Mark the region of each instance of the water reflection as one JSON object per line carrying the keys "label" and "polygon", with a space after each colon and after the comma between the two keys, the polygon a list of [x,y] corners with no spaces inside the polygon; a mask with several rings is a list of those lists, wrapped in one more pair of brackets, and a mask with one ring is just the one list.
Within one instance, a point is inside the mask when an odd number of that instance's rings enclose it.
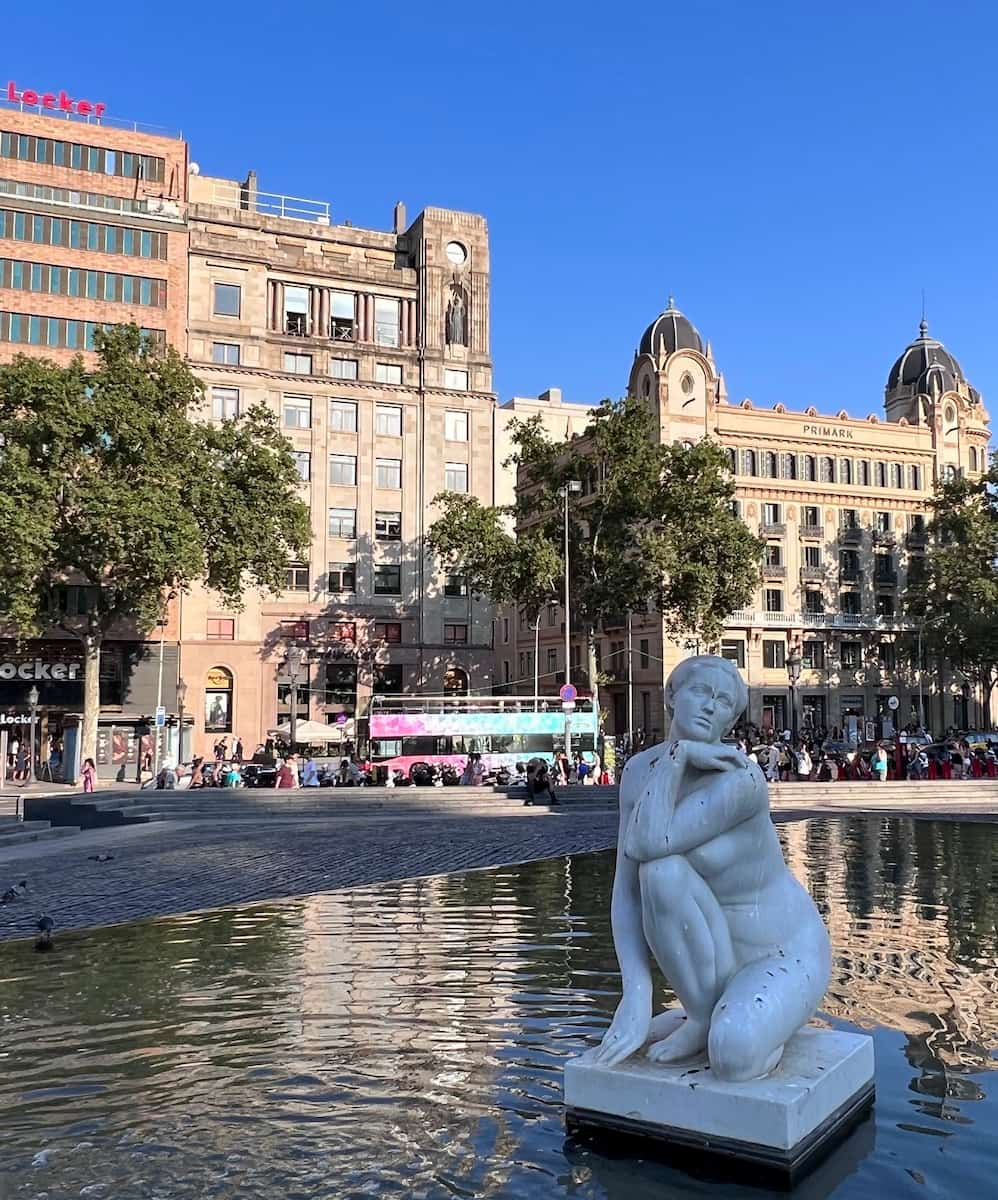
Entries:
{"label": "water reflection", "polygon": [[[619,992],[608,919],[613,857],[606,854],[338,892],[295,901],[62,937],[56,954],[44,959],[13,943],[0,946],[0,1101],[5,1123],[0,1155],[0,1196],[249,1197],[641,1197],[759,1195],[679,1174],[657,1164],[614,1161],[565,1143],[561,1109],[561,1062],[601,1036]],[[941,824],[868,818],[812,821],[781,828],[788,860],[818,901],[832,931],[837,970],[826,1003],[828,1019],[869,1028],[878,1040],[878,1125],[863,1128],[800,1195],[842,1197],[989,1194],[998,1160],[990,1135],[998,1120],[993,1078],[998,1042],[998,828],[981,824]]]}

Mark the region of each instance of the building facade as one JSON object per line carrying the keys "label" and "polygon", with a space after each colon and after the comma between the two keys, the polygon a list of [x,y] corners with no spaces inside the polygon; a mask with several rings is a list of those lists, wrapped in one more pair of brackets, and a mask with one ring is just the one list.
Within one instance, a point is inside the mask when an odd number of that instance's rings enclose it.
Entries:
{"label": "building facade", "polygon": [[[288,565],[287,590],[280,596],[249,595],[241,612],[228,611],[203,589],[183,597],[180,664],[194,721],[194,753],[205,753],[218,738],[242,739],[247,753],[290,719],[294,686],[296,719],[324,727],[330,754],[363,744],[372,695],[489,689],[492,678],[492,610],[455,576],[441,575],[423,547],[438,492],[457,491],[493,504],[494,401],[489,343],[489,242],[483,217],[431,207],[409,224],[400,204],[389,232],[332,223],[326,205],[261,194],[254,180],[231,181],[191,175],[189,211],[190,255],[189,360],[205,385],[205,418],[222,421],[260,402],[278,413],[299,464],[302,497],[311,509],[313,539],[309,561]],[[306,662],[292,679],[287,654],[293,646],[305,652]]]}
{"label": "building facade", "polygon": [[[64,92],[34,92],[11,83],[0,97],[0,363],[25,353],[66,364],[78,353],[91,362],[94,330],[99,326],[135,322],[152,338],[186,350],[187,306],[187,238],[185,211],[188,172],[187,145],[179,136],[147,132],[107,116],[103,103],[70,97]],[[164,630],[117,629],[105,644],[101,681],[102,715],[98,741],[99,772],[105,776],[136,777],[159,692],[159,635],[163,633],[164,678],[176,679],[176,613],[171,613]],[[34,683],[40,696],[39,744],[61,733],[64,722],[81,709],[83,672],[79,643],[56,630],[18,645],[12,637],[0,637],[0,726],[24,739],[28,719],[27,694]],[[81,582],[68,575],[62,597],[68,613],[76,613]]]}
{"label": "building facade", "polygon": [[[749,687],[748,721],[762,729],[812,728],[875,737],[916,719],[930,728],[973,727],[982,718],[969,680],[944,665],[919,659],[919,629],[903,615],[900,599],[908,579],[924,560],[928,505],[937,481],[960,471],[972,476],[987,469],[988,415],[956,359],[923,326],[888,371],[884,416],[821,415],[813,408],[794,413],[781,404],[765,410],[747,400],[731,405],[710,345],[672,303],[644,332],[628,378],[628,391],[653,407],[661,440],[688,443],[707,436],[725,448],[736,487],[736,503],[743,520],[766,544],[762,583],[750,606],[731,615],[718,650],[738,665]],[[610,681],[601,694],[608,732],[657,741],[667,730],[663,688],[667,675],[682,658],[708,649],[692,640],[679,645],[665,637],[660,620],[644,612],[632,615],[630,625],[600,630],[597,662]],[[523,613],[499,618],[516,625],[507,644],[496,638],[499,679],[531,677],[534,633]],[[564,678],[562,611],[552,604],[539,632],[542,677],[554,686]],[[790,648],[799,648],[803,661],[799,680],[791,687],[786,665]],[[585,657],[580,638],[573,643],[570,677],[581,678]]]}

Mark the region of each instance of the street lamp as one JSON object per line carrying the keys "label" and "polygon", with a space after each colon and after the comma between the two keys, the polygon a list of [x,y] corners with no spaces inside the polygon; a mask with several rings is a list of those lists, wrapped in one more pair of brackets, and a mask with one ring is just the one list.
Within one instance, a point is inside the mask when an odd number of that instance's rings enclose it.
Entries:
{"label": "street lamp", "polygon": [[802,668],[802,657],[800,643],[796,642],[791,646],[786,658],[786,664],[790,693],[792,742],[796,743],[798,732],[796,697],[796,691]]}
{"label": "street lamp", "polygon": [[[565,627],[565,669],[564,676],[566,684],[570,683],[570,658],[571,636],[570,594],[569,499],[571,495],[580,494],[583,488],[581,481],[569,480],[557,490],[564,503],[564,605]],[[565,752],[567,759],[571,760],[571,711],[565,710]]]}
{"label": "street lamp", "polygon": [[176,695],[178,715],[178,749],[177,760],[178,764],[183,761],[183,749],[185,702],[187,691],[187,682],[182,678],[178,678],[176,689]]}
{"label": "street lamp", "polygon": [[289,648],[286,657],[286,668],[291,687],[290,696],[290,738],[291,752],[295,753],[297,726],[297,685],[302,669],[308,665],[308,656],[306,651],[298,646],[294,645]]}
{"label": "street lamp", "polygon": [[27,698],[30,709],[30,720],[29,743],[30,756],[29,765],[29,782],[34,783],[36,779],[35,766],[35,732],[37,707],[40,699],[39,692],[36,686],[32,685],[28,693]]}

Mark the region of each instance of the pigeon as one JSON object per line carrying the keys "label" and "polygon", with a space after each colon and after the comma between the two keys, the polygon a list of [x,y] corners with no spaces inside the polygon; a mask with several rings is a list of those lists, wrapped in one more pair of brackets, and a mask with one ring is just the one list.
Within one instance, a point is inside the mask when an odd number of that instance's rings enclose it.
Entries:
{"label": "pigeon", "polygon": [[95,861],[99,863],[103,863],[111,861],[114,861],[114,855],[104,853],[100,853],[96,855],[89,856],[89,861]]}
{"label": "pigeon", "polygon": [[44,914],[40,914],[38,918],[36,927],[39,933],[39,935],[35,943],[34,947],[37,952],[47,952],[53,950],[52,933],[55,924],[51,916]]}
{"label": "pigeon", "polygon": [[27,894],[28,888],[26,880],[21,880],[20,882],[8,888],[0,897],[0,903],[5,904],[14,902],[22,898]]}

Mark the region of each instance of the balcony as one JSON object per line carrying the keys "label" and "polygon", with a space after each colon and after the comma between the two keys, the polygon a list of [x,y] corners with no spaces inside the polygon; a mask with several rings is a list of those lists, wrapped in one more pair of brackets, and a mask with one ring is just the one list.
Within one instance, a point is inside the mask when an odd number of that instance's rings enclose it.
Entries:
{"label": "balcony", "polygon": [[784,536],[786,531],[786,526],[785,522],[778,522],[774,523],[768,522],[763,522],[760,526],[760,535],[765,536]]}
{"label": "balcony", "polygon": [[859,582],[861,575],[859,567],[854,567],[844,567],[840,568],[839,575],[840,582]]}
{"label": "balcony", "polygon": [[800,537],[803,539],[819,539],[823,538],[823,525],[804,524],[800,528]]}
{"label": "balcony", "polygon": [[909,548],[925,547],[927,543],[928,537],[927,530],[922,529],[920,530],[910,530],[906,536],[906,543]]}
{"label": "balcony", "polygon": [[732,612],[726,623],[726,627],[796,628],[862,629],[891,631],[917,628],[917,623],[898,616],[880,616],[869,613],[856,614],[836,612],[817,613],[799,612],[771,612],[742,609]]}
{"label": "balcony", "polygon": [[805,565],[801,568],[800,573],[801,580],[805,582],[823,582],[826,577],[826,568],[822,566]]}
{"label": "balcony", "polygon": [[877,572],[874,577],[874,582],[876,587],[896,587],[898,583],[898,575],[895,570],[890,572]]}
{"label": "balcony", "polygon": [[852,544],[861,543],[863,539],[863,531],[861,527],[857,526],[842,526],[839,531],[839,541],[846,544]]}
{"label": "balcony", "polygon": [[767,579],[773,579],[775,578],[782,579],[786,577],[786,566],[783,564],[775,564],[765,563],[762,568],[763,577]]}
{"label": "balcony", "polygon": [[873,530],[872,534],[872,538],[874,545],[881,546],[889,546],[894,544],[896,536],[894,530]]}

